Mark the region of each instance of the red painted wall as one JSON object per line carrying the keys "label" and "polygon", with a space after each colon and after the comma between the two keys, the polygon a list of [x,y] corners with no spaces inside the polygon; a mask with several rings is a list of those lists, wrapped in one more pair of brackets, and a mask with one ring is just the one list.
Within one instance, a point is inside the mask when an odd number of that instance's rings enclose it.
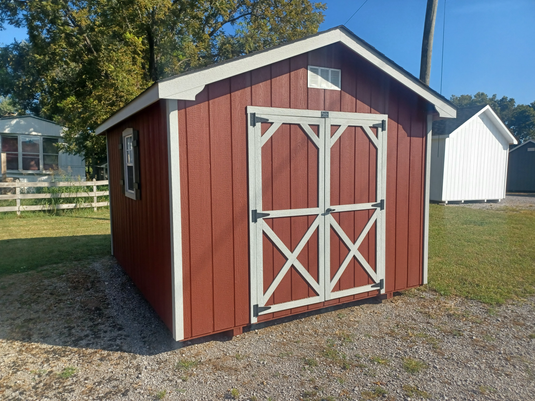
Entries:
{"label": "red painted wall", "polygon": [[[109,162],[109,175],[111,198],[112,228],[114,256],[144,296],[154,308],[170,330],[172,330],[172,292],[171,269],[170,228],[167,133],[164,101],[159,101],[107,131]],[[136,201],[126,197],[120,184],[121,176],[120,150],[117,148],[125,128],[132,128],[139,131],[141,199]]]}
{"label": "red painted wall", "polygon": [[[392,292],[420,285],[422,281],[423,207],[426,104],[414,94],[341,45],[332,45],[314,52],[296,57],[209,85],[197,97],[196,101],[179,101],[179,129],[183,242],[185,337],[192,338],[249,324],[249,274],[246,109],[247,105],[351,112],[388,114],[387,188],[386,203],[386,292]],[[336,145],[333,155],[339,157],[340,179],[332,184],[331,190],[337,189],[343,201],[369,196],[375,191],[375,187],[361,188],[355,176],[364,170],[371,176],[375,174],[373,165],[374,151],[371,147],[358,157],[345,154],[352,145],[361,148],[365,145],[346,142]],[[307,89],[307,65],[337,68],[342,69],[342,91]],[[375,295],[376,291],[282,312],[265,315],[259,320],[266,320],[338,303]],[[302,187],[295,190],[296,196],[290,202],[314,202],[314,188]],[[347,227],[361,224],[367,217],[349,213],[340,217],[340,224]],[[353,267],[341,282],[342,287],[364,279]],[[297,233],[306,222],[280,221],[277,231],[293,228]],[[370,251],[375,247],[372,238],[365,243]],[[314,252],[308,248],[305,253],[309,259]],[[297,285],[292,291],[305,291]]]}

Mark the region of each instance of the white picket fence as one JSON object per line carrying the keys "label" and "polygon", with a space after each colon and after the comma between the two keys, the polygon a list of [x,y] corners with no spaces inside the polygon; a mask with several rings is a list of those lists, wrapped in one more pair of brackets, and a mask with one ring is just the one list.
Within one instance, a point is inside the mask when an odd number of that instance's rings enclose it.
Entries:
{"label": "white picket fence", "polygon": [[[5,200],[16,200],[16,206],[0,206],[0,212],[17,212],[18,216],[23,211],[55,210],[60,209],[88,208],[93,207],[95,211],[100,207],[108,206],[110,202],[98,202],[98,196],[109,196],[109,191],[97,191],[97,186],[108,185],[108,180],[99,181],[93,180],[94,181],[70,182],[22,182],[18,181],[10,182],[0,182],[0,201]],[[57,204],[45,205],[29,205],[27,206],[21,205],[21,200],[28,199],[51,199],[53,198],[93,198],[92,202],[82,203]],[[77,192],[51,193],[31,193],[34,191],[28,191],[28,188],[41,188],[43,187],[92,187],[87,190],[89,191]],[[4,192],[13,192],[13,190],[9,191],[3,190],[3,188],[15,188],[15,193],[4,194]],[[24,187],[26,190],[21,191]]]}

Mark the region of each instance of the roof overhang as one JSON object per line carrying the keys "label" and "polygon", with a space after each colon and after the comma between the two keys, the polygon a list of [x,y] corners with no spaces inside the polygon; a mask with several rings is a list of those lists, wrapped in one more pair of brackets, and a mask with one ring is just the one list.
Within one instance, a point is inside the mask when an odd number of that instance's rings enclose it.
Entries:
{"label": "roof overhang", "polygon": [[196,71],[179,75],[157,82],[135,99],[101,124],[96,130],[97,135],[102,133],[111,127],[160,99],[185,100],[195,100],[196,95],[200,93],[206,85],[302,54],[340,42],[364,58],[391,77],[413,91],[433,105],[440,118],[456,118],[456,107],[446,99],[423,83],[344,27],[338,27],[306,38],[224,62]]}

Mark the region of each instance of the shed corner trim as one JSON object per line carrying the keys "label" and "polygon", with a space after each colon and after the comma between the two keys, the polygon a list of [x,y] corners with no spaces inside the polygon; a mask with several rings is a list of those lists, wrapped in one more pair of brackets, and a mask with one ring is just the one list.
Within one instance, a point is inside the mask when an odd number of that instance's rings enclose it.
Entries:
{"label": "shed corner trim", "polygon": [[180,177],[179,146],[178,105],[177,100],[166,100],[167,139],[168,149],[169,188],[170,226],[171,270],[172,284],[172,312],[173,336],[176,341],[184,340],[184,317],[183,284],[182,247],[181,201],[180,198]]}

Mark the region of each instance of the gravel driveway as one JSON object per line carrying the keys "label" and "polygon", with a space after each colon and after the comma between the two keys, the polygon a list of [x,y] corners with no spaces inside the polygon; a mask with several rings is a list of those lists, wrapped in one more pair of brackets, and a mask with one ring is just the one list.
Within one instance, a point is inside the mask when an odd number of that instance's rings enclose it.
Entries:
{"label": "gravel driveway", "polygon": [[57,266],[33,272],[5,277],[0,280],[0,400],[213,400],[230,399],[253,400],[414,400],[422,399],[451,400],[533,400],[535,392],[535,298],[495,308],[462,299],[441,296],[421,290],[409,292],[382,303],[374,299],[347,307],[267,327],[232,338],[212,337],[180,348],[171,338],[170,334],[112,259],[106,258],[74,269]]}

